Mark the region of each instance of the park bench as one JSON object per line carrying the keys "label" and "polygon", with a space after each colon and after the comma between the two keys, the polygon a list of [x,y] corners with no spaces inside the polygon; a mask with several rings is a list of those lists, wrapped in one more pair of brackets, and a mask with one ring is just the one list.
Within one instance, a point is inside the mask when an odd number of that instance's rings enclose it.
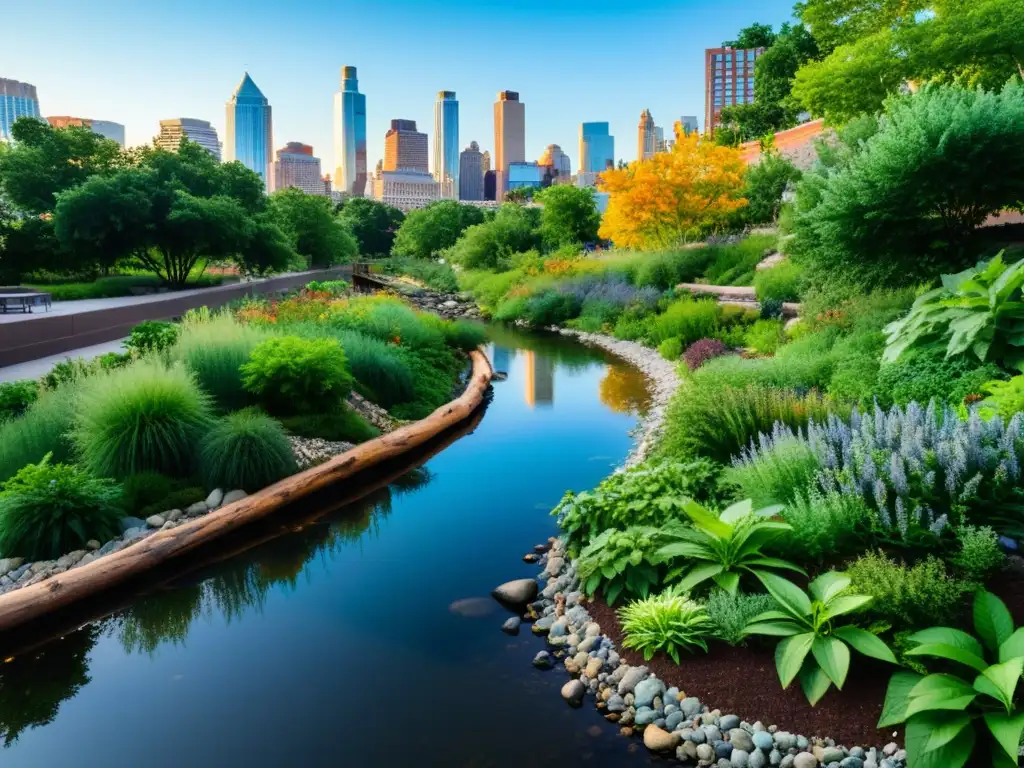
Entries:
{"label": "park bench", "polygon": [[27,312],[31,313],[34,307],[44,306],[48,312],[51,307],[51,294],[25,291],[8,291],[0,292],[0,313],[6,314],[10,310],[19,310],[23,313]]}

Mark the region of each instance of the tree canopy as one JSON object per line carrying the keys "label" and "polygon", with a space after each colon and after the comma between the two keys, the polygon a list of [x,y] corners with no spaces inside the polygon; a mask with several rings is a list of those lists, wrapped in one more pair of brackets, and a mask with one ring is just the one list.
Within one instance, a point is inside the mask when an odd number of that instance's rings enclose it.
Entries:
{"label": "tree canopy", "polygon": [[738,37],[734,40],[723,42],[723,46],[741,49],[756,48],[762,47],[766,48],[774,44],[777,37],[771,25],[755,23],[740,30]]}
{"label": "tree canopy", "polygon": [[540,233],[546,248],[554,250],[564,245],[589,243],[597,240],[601,220],[592,189],[563,184],[549,187],[536,195],[535,199],[543,205],[540,214]]}
{"label": "tree canopy", "polygon": [[385,256],[390,254],[395,238],[395,234],[404,220],[404,214],[398,209],[375,200],[359,197],[351,197],[340,204],[338,211],[339,218],[349,229],[357,240],[359,252],[365,256]]}
{"label": "tree canopy", "polygon": [[270,198],[270,207],[281,229],[291,242],[291,246],[300,256],[304,257],[306,266],[316,268],[352,261],[358,253],[358,243],[345,222],[335,216],[332,203],[327,197],[308,194],[296,188],[285,188],[274,193]]}
{"label": "tree canopy", "polygon": [[447,200],[433,203],[424,208],[410,211],[397,232],[392,250],[393,255],[425,259],[433,258],[441,251],[454,245],[465,230],[470,226],[480,224],[484,219],[483,211],[478,207],[459,203],[455,201]]}
{"label": "tree canopy", "polygon": [[513,254],[526,252],[539,246],[538,221],[540,215],[537,208],[528,208],[512,203],[504,203],[493,217],[468,227],[456,243],[443,254],[447,259],[468,269],[488,269],[507,268]]}

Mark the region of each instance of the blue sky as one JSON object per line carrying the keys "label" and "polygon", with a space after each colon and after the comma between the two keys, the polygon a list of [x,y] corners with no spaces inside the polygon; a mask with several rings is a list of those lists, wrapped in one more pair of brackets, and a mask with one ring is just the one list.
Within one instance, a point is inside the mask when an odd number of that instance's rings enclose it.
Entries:
{"label": "blue sky", "polygon": [[366,93],[370,170],[383,153],[384,134],[392,117],[414,119],[421,130],[433,133],[433,101],[438,90],[456,90],[460,103],[460,145],[477,139],[483,149],[493,149],[493,101],[498,90],[518,90],[527,108],[527,159],[536,159],[548,143],[560,144],[577,168],[579,122],[610,121],[617,158],[635,159],[639,113],[646,107],[666,129],[684,113],[703,119],[703,50],[733,36],[742,27],[754,21],[776,25],[791,19],[792,0],[504,0],[392,0],[372,2],[321,0],[287,3],[252,0],[244,3],[215,0],[34,0],[5,7],[3,27],[20,32],[5,35],[0,51],[0,76],[35,83],[44,115],[67,114],[125,123],[129,145],[150,142],[162,118],[185,116],[210,120],[224,139],[224,103],[247,70],[273,106],[275,150],[290,140],[312,144],[327,173],[333,169],[332,98],[339,86],[341,65],[358,66],[361,92]]}

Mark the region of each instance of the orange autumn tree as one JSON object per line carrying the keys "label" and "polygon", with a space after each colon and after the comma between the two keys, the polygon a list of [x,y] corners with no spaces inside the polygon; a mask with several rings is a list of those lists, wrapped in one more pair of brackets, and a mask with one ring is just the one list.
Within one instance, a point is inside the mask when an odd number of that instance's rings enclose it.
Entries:
{"label": "orange autumn tree", "polygon": [[675,126],[676,142],[671,152],[658,153],[648,159],[636,161],[624,168],[605,171],[600,177],[599,188],[610,195],[607,208],[598,235],[624,248],[653,249],[677,246],[723,224],[734,211],[748,204],[742,196],[744,164],[738,149],[716,145],[693,134],[685,136],[678,121]]}

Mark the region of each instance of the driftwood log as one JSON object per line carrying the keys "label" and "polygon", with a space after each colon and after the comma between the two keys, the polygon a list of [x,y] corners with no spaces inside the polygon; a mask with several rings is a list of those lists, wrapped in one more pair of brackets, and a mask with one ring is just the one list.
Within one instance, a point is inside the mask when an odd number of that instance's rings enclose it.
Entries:
{"label": "driftwood log", "polygon": [[5,633],[79,601],[87,599],[114,587],[256,521],[264,519],[279,509],[330,485],[352,477],[383,462],[412,450],[468,418],[481,404],[492,377],[492,368],[482,351],[472,351],[472,376],[462,395],[421,420],[362,444],[319,465],[284,479],[252,495],[175,528],[159,532],[119,551],[36,584],[0,596],[0,633]]}

